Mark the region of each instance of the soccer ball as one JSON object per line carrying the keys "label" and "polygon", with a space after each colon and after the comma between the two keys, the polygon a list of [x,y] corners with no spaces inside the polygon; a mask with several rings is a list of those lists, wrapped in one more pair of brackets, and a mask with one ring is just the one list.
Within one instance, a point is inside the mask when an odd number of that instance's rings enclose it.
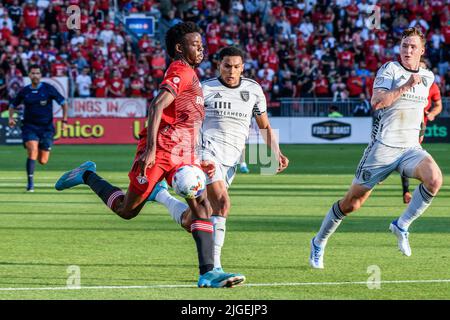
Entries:
{"label": "soccer ball", "polygon": [[204,173],[199,167],[192,165],[186,165],[179,168],[176,172],[173,178],[172,185],[176,194],[186,199],[193,199],[198,197],[202,194],[206,187],[206,178]]}

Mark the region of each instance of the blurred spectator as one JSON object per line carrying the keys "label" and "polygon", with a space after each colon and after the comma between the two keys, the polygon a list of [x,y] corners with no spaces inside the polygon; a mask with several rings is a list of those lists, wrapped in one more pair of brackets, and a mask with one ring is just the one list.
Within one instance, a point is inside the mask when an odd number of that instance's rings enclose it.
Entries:
{"label": "blurred spectator", "polygon": [[334,92],[333,99],[334,102],[347,100],[348,96],[348,92],[345,84],[342,79],[343,78],[339,76],[336,82],[332,84],[331,91]]}
{"label": "blurred spectator", "polygon": [[120,73],[118,70],[113,70],[113,75],[109,82],[107,92],[108,92],[108,96],[114,98],[120,98],[125,96],[125,85]]}
{"label": "blurred spectator", "polygon": [[130,88],[130,96],[136,98],[142,97],[143,96],[144,82],[138,75],[134,74],[131,75]]}
{"label": "blurred spectator", "polygon": [[352,98],[359,97],[363,92],[363,81],[361,77],[357,75],[355,70],[351,70],[350,76],[347,80],[347,86],[349,94],[349,97]]}
{"label": "blurred spectator", "polygon": [[0,100],[7,99],[7,87],[6,76],[3,70],[3,69],[0,68]]}
{"label": "blurred spectator", "polygon": [[361,101],[357,104],[355,106],[352,112],[354,117],[363,117],[370,116],[371,112],[371,108],[372,110],[370,103],[366,98],[365,94],[363,93],[361,93],[359,97]]}
{"label": "blurred spectator", "polygon": [[95,77],[93,81],[92,88],[94,93],[94,97],[99,98],[103,98],[107,97],[108,82],[106,78],[105,77],[104,72],[105,71],[101,70],[99,72],[95,74]]}
{"label": "blurred spectator", "polygon": [[314,81],[314,92],[316,97],[321,98],[326,97],[330,97],[329,86],[328,80],[324,77],[321,71],[320,70],[317,76],[317,77]]}
{"label": "blurred spectator", "polygon": [[86,98],[91,96],[91,92],[90,91],[92,83],[92,80],[90,75],[89,74],[89,68],[85,67],[84,69],[83,67],[82,73],[77,76],[76,81],[78,96],[82,98]]}

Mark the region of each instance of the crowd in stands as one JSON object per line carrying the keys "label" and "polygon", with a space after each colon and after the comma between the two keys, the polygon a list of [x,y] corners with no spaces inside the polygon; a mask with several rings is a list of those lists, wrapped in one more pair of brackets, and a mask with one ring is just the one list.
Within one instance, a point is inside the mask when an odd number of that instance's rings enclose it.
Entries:
{"label": "crowd in stands", "polygon": [[[427,36],[426,59],[443,96],[450,96],[450,3],[446,0],[288,0],[281,1],[243,0],[222,1],[214,0],[160,0],[118,0],[119,9],[123,14],[151,12],[159,16],[161,26],[170,26],[182,21],[195,21],[204,31],[206,58],[197,71],[202,80],[216,75],[216,52],[225,45],[237,45],[246,51],[245,76],[256,79],[262,86],[270,102],[282,97],[329,97],[336,101],[344,101],[349,98],[369,99],[376,70],[386,61],[398,59],[400,34],[407,27],[420,27]],[[73,80],[75,97],[142,97],[152,99],[168,65],[162,36],[151,38],[147,36],[136,39],[126,31],[123,25],[113,21],[113,4],[108,0],[41,0],[35,1],[1,0],[0,5],[0,99],[10,99],[23,84],[23,79],[30,64],[41,64],[44,76],[68,76]],[[69,29],[66,23],[69,15],[66,10],[69,5],[78,5],[81,9],[80,30]],[[370,5],[375,2],[380,9],[380,24],[373,28],[377,21]]]}

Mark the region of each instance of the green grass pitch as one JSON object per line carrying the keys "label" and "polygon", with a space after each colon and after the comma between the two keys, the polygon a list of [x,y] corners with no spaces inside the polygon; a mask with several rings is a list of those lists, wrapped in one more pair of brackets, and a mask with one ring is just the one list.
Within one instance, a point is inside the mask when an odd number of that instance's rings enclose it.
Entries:
{"label": "green grass pitch", "polygon": [[[281,147],[291,160],[289,170],[278,176],[260,176],[258,166],[250,166],[252,173],[248,175],[238,174],[230,190],[232,205],[222,259],[225,270],[243,273],[247,278],[246,285],[230,289],[199,289],[194,287],[198,276],[196,250],[192,237],[173,222],[163,206],[155,203],[147,205],[137,218],[127,221],[117,218],[85,185],[62,192],[56,192],[52,186],[61,173],[89,159],[95,161],[100,175],[124,189],[129,184],[127,175],[136,146],[55,146],[49,164],[44,167],[37,165],[35,193],[25,194],[25,152],[21,146],[0,146],[0,299],[450,299],[450,188],[446,183],[450,177],[450,144],[424,145],[440,165],[444,174],[444,186],[428,211],[412,225],[410,238],[413,255],[405,258],[398,250],[395,237],[388,232],[389,223],[403,211],[399,174],[395,173],[376,189],[363,208],[344,221],[336,234],[330,240],[325,255],[325,270],[313,270],[308,266],[309,241],[318,230],[324,216],[332,204],[347,191],[365,145],[292,145]],[[71,275],[69,266],[79,266],[81,290],[65,289]],[[380,289],[369,289],[366,282],[371,276],[367,268],[375,265],[380,269]],[[413,180],[412,189],[418,184]]]}

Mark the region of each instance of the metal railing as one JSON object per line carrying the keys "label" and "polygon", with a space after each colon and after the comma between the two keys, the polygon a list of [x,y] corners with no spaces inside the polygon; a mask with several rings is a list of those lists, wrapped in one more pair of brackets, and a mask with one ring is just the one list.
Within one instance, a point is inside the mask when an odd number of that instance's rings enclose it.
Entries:
{"label": "metal railing", "polygon": [[[350,98],[343,101],[335,101],[331,98],[279,98],[280,106],[280,116],[287,117],[324,117],[328,115],[330,106],[336,106],[341,114],[346,117],[350,117],[354,116],[353,111],[357,105],[361,103],[361,99],[355,98]],[[439,117],[450,117],[450,97],[443,97],[442,100],[443,106],[443,110]]]}

